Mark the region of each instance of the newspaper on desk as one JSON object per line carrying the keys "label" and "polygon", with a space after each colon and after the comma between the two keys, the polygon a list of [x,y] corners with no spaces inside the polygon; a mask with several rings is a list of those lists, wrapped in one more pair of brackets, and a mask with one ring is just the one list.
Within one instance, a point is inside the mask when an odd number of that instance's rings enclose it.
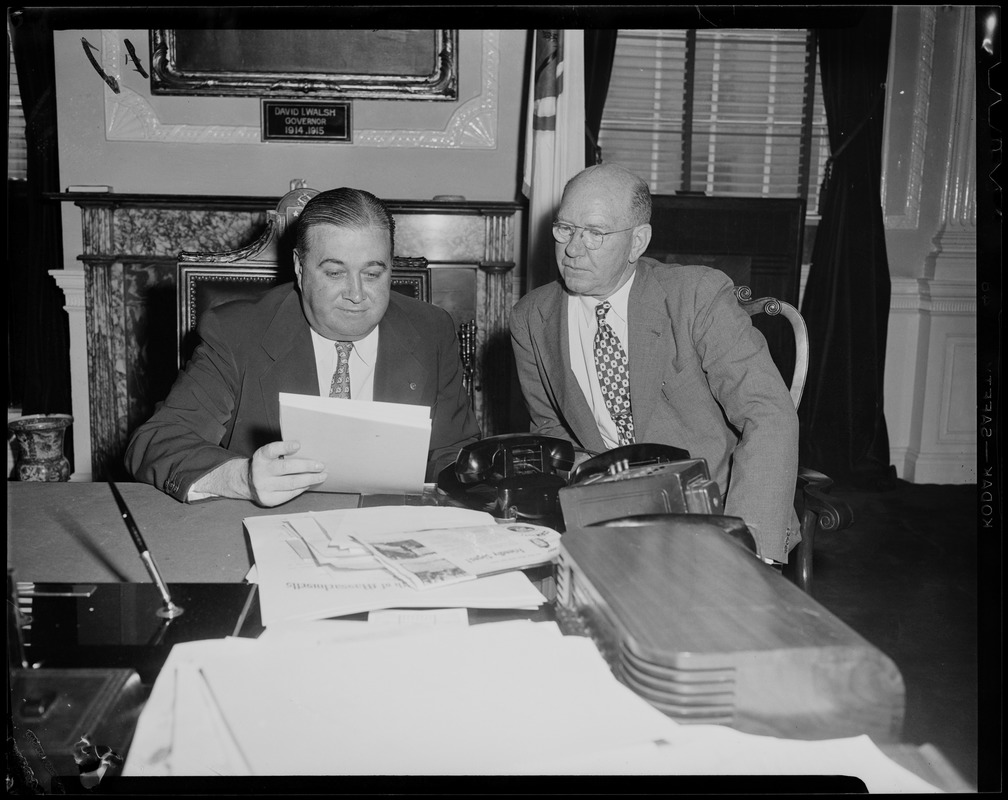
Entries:
{"label": "newspaper on desk", "polygon": [[392,534],[360,534],[353,536],[377,561],[414,588],[422,590],[473,579],[481,576],[538,566],[549,562],[557,556],[560,534],[556,531],[545,527],[522,523],[493,523],[488,525],[428,529]]}
{"label": "newspaper on desk", "polygon": [[559,534],[552,529],[522,524],[498,525],[490,514],[466,509],[428,506],[390,506],[250,517],[243,520],[252,545],[263,626],[346,615],[386,608],[537,608],[546,599],[520,570],[548,563],[558,554]]}

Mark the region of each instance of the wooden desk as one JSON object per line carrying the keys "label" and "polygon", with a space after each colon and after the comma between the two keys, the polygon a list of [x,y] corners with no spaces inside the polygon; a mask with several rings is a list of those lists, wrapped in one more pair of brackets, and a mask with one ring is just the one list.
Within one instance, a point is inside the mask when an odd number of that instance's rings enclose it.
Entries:
{"label": "wooden desk", "polygon": [[[8,568],[14,568],[16,580],[38,582],[150,582],[106,483],[70,482],[66,483],[8,482]],[[249,501],[220,499],[184,504],[144,483],[117,483],[166,582],[215,583],[241,583],[253,563],[242,521],[245,517],[357,507],[359,495],[308,492],[279,507],[262,508]]]}
{"label": "wooden desk", "polygon": [[[111,582],[150,583],[106,483],[27,483],[8,482],[8,567],[14,567],[16,580],[40,583]],[[357,507],[358,495],[307,493],[280,507],[265,510],[247,501],[217,499],[184,505],[146,484],[118,484],[167,582],[186,583],[241,583],[252,563],[241,519],[251,516]],[[974,791],[931,745],[890,744],[881,747],[888,756],[926,780],[948,791]]]}

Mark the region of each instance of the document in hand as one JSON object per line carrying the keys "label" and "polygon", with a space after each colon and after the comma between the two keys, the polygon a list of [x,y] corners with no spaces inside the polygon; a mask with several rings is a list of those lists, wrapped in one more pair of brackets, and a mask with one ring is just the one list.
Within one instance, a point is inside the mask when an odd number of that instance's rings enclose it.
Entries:
{"label": "document in hand", "polygon": [[[546,599],[519,569],[508,546],[497,552],[490,540],[484,545],[471,541],[473,530],[496,524],[489,514],[468,509],[425,506],[387,506],[252,517],[243,520],[252,546],[259,588],[261,618],[264,626],[347,615],[376,609],[417,607],[536,608]],[[431,532],[455,542],[454,557],[463,565],[466,552],[479,565],[477,578],[418,591],[383,565],[359,540],[399,539]],[[544,528],[548,548],[530,545],[544,554],[526,558],[523,567],[547,562],[557,553],[559,534]],[[483,562],[491,562],[510,571],[478,577],[494,570]],[[495,557],[480,560],[477,556],[497,553]]]}
{"label": "document in hand", "polygon": [[285,393],[279,393],[281,435],[283,440],[296,440],[302,445],[296,457],[318,460],[326,464],[327,480],[313,491],[367,493],[421,493],[423,488],[431,433],[430,407],[374,401],[364,401]]}

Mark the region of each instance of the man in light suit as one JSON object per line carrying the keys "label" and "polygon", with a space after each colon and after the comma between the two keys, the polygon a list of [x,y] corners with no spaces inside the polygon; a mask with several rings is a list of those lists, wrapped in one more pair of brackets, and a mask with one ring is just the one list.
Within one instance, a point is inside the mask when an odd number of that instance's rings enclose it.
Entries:
{"label": "man in light suit", "polygon": [[642,256],[651,239],[651,199],[646,183],[618,165],[601,164],[584,170],[567,183],[553,227],[560,280],[527,293],[512,310],[510,329],[519,378],[534,432],[568,439],[592,454],[632,442],[653,442],[678,446],[705,460],[725,499],[724,513],[742,518],[752,531],[761,559],[780,564],[801,538],[793,504],[797,473],[798,421],[790,394],[769,354],[764,338],[737,303],[730,279],[719,271],[699,266],[666,265]]}
{"label": "man in light suit", "polygon": [[436,306],[391,292],[395,220],[385,205],[371,193],[345,187],[318,194],[306,204],[299,217],[294,259],[296,281],[273,288],[256,301],[235,301],[207,311],[199,321],[200,344],[166,399],[132,437],[124,460],[132,475],[183,501],[215,496],[250,499],[263,506],[277,506],[325,480],[325,464],[294,456],[301,443],[280,440],[279,392],[344,396],[348,380],[350,398],[432,406],[432,427],[427,479],[432,481],[440,468],[454,461],[461,446],[479,439],[480,433],[465,390],[454,325],[449,314]]}

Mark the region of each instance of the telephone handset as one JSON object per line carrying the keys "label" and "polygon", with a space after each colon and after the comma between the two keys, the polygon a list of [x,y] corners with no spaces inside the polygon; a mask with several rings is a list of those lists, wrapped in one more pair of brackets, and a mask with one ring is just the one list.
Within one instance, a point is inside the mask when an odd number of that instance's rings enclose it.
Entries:
{"label": "telephone handset", "polygon": [[505,434],[486,438],[461,448],[455,463],[444,468],[438,475],[438,487],[454,500],[464,505],[486,511],[497,517],[535,519],[554,527],[559,513],[557,494],[560,487],[567,485],[567,477],[574,464],[575,448],[570,441],[556,437],[528,434]]}
{"label": "telephone handset", "polygon": [[573,485],[582,483],[600,475],[605,475],[635,467],[688,460],[691,458],[689,451],[676,447],[657,443],[644,442],[625,445],[611,449],[588,459],[578,465],[570,474],[569,483]]}
{"label": "telephone handset", "polygon": [[462,448],[456,462],[455,469],[459,482],[466,484],[495,481],[516,476],[536,474],[555,474],[559,471],[569,472],[574,465],[574,446],[570,441],[555,437],[527,434],[505,434],[486,438]]}

